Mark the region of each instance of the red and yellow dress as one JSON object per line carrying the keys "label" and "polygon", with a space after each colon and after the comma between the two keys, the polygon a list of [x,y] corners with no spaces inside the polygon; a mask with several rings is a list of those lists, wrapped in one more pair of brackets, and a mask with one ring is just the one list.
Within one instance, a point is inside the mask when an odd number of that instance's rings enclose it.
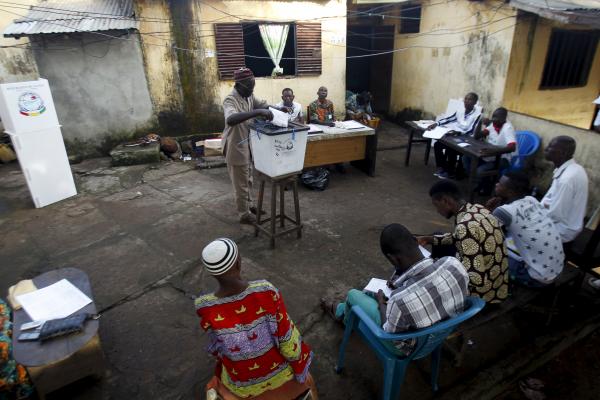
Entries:
{"label": "red and yellow dress", "polygon": [[313,354],[309,347],[303,343],[299,332],[287,313],[280,291],[266,280],[250,281],[248,287],[240,294],[224,298],[218,298],[212,294],[200,296],[195,301],[196,311],[201,320],[201,327],[208,332],[209,340],[207,351],[215,356],[219,360],[215,373],[228,390],[240,397],[256,396],[266,391],[276,389],[293,379],[303,383],[306,379]]}

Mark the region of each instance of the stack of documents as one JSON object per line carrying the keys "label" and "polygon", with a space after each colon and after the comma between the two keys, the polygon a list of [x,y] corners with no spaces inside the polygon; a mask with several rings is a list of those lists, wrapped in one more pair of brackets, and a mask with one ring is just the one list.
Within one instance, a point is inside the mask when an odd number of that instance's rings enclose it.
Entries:
{"label": "stack of documents", "polygon": [[74,313],[92,302],[92,300],[65,278],[51,285],[38,290],[21,295],[16,296],[25,311],[33,321],[37,321],[48,320],[66,317]]}
{"label": "stack of documents", "polygon": [[427,130],[423,133],[423,137],[437,140],[442,138],[444,135],[450,131],[450,129],[443,127],[439,126],[431,130]]}
{"label": "stack of documents", "polygon": [[427,128],[431,125],[435,123],[435,121],[431,120],[419,120],[417,121],[412,121],[420,128],[425,129]]}
{"label": "stack of documents", "polygon": [[362,124],[356,121],[350,120],[347,121],[336,121],[335,123],[335,127],[338,128],[350,130],[355,129],[362,129],[366,127]]}

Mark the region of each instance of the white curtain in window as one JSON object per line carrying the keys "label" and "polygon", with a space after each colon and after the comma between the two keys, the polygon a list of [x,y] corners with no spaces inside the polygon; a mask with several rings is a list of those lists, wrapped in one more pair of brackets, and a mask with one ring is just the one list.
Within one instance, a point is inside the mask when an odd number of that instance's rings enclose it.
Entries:
{"label": "white curtain in window", "polygon": [[272,72],[272,76],[283,74],[283,68],[279,65],[281,60],[286,43],[289,30],[289,25],[285,24],[261,24],[259,27],[260,32],[263,43],[271,59],[275,66]]}

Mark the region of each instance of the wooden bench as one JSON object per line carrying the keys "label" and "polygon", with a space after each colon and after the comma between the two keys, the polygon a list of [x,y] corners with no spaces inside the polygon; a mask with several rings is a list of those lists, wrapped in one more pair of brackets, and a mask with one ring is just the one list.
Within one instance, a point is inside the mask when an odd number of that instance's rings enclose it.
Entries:
{"label": "wooden bench", "polygon": [[[562,272],[555,282],[547,287],[534,289],[525,287],[520,285],[512,285],[511,294],[509,298],[499,304],[488,304],[482,311],[472,318],[457,327],[457,330],[448,339],[461,338],[458,350],[451,346],[446,341],[445,346],[453,355],[456,366],[460,366],[467,348],[469,341],[467,337],[469,333],[491,321],[510,312],[515,309],[527,307],[528,311],[538,312],[547,315],[546,326],[550,324],[554,315],[558,314],[557,304],[560,295],[565,288],[576,282],[582,272],[568,263],[566,263]],[[552,293],[552,301],[550,306],[543,306],[533,305],[532,302],[542,295],[548,293]]]}

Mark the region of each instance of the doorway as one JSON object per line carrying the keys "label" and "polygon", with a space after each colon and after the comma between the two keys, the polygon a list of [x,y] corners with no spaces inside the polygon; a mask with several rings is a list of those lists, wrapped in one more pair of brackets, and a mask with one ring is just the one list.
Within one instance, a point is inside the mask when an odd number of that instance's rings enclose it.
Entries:
{"label": "doorway", "polygon": [[374,56],[351,58],[355,56],[365,56],[393,50],[394,46],[394,25],[388,25],[374,26],[370,25],[348,25],[347,40],[347,53],[346,68],[346,89],[355,93],[359,93],[363,91],[370,91],[373,96],[372,105],[375,113],[387,114],[390,106],[392,72],[393,68],[393,53],[382,54]]}

